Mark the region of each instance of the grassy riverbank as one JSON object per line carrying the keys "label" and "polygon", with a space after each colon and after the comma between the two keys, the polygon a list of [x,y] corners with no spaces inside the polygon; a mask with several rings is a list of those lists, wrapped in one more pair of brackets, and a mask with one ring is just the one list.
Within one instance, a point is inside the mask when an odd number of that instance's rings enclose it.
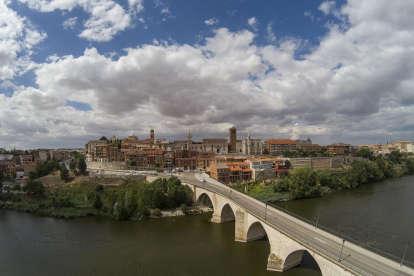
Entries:
{"label": "grassy riverbank", "polygon": [[134,220],[141,220],[152,217],[171,216],[177,215],[176,210],[180,214],[189,214],[207,211],[186,207],[192,205],[192,192],[190,188],[181,184],[180,180],[176,178],[164,179],[160,179],[150,183],[143,180],[121,180],[124,182],[117,186],[104,186],[99,184],[99,180],[86,178],[82,181],[71,184],[46,187],[42,191],[37,194],[31,193],[27,195],[23,194],[4,193],[0,195],[0,208],[5,208],[36,213],[47,216],[66,218],[79,217],[92,215],[105,216],[121,220],[131,219]]}

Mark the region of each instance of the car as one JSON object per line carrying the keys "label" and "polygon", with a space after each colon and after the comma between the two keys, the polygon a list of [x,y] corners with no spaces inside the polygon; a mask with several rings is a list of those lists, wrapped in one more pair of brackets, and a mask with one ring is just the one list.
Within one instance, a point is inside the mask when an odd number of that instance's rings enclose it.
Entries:
{"label": "car", "polygon": [[158,174],[154,172],[152,172],[151,175],[153,175],[157,176]]}
{"label": "car", "polygon": [[173,176],[173,174],[171,173],[169,173],[168,176]]}
{"label": "car", "polygon": [[177,171],[175,170],[170,171],[173,173],[174,173]]}
{"label": "car", "polygon": [[203,182],[207,181],[203,178],[205,177],[201,178],[200,177],[199,181]]}
{"label": "car", "polygon": [[189,170],[189,172],[194,172],[194,170]]}

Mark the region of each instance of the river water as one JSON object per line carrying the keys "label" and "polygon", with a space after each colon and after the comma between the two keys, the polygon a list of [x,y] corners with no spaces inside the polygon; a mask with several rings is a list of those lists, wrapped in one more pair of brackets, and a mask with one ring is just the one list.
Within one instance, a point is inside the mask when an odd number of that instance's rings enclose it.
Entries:
{"label": "river water", "polygon": [[[209,222],[210,214],[147,220],[142,222],[113,220],[108,218],[94,217],[71,219],[62,219],[48,218],[11,210],[0,210],[0,275],[174,275],[281,275],[286,276],[321,275],[311,257],[307,257],[304,264],[283,273],[265,271],[270,248],[267,240],[244,243],[234,242],[234,222],[215,224]],[[312,220],[319,210],[320,216],[319,223],[334,229],[342,233],[402,257],[406,242],[411,241],[413,245],[407,252],[407,258],[414,262],[414,178],[410,176],[367,185],[353,190],[342,191],[320,198],[281,203],[280,206]]]}

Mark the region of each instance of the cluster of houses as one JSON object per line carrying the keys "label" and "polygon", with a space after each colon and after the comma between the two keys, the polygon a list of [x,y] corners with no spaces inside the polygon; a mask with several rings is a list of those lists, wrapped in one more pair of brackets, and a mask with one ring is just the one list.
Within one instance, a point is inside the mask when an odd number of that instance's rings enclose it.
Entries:
{"label": "cluster of houses", "polygon": [[[294,167],[310,167],[314,169],[325,169],[334,168],[342,165],[344,160],[360,149],[366,148],[372,151],[374,155],[390,153],[395,150],[406,152],[414,152],[414,147],[412,141],[405,141],[389,142],[385,145],[361,145],[357,147],[344,143],[335,143],[325,146],[313,143],[310,138],[305,140],[273,139],[266,140],[248,135],[241,139],[237,139],[237,129],[233,126],[229,131],[229,139],[221,138],[207,138],[200,141],[193,141],[191,132],[189,130],[186,140],[170,141],[166,139],[155,139],[155,132],[151,128],[149,138],[139,139],[135,134],[119,140],[115,135],[108,139],[104,137],[98,140],[88,141],[84,148],[85,157],[87,162],[97,163],[116,163],[126,167],[171,169],[176,168],[187,170],[208,171],[212,177],[226,183],[231,183],[254,180],[268,179],[285,174],[284,161],[290,158],[284,158],[283,154],[287,151],[292,152],[321,152],[331,157],[319,158],[298,158],[289,160]],[[0,169],[8,178],[17,182],[24,182],[31,171],[34,171],[37,164],[50,160],[62,161],[70,156],[70,150],[44,150],[40,149],[29,151],[15,150],[5,153],[4,149],[0,149]]]}
{"label": "cluster of houses", "polygon": [[37,165],[46,161],[54,160],[60,162],[69,157],[71,151],[65,150],[51,150],[41,149],[28,151],[18,150],[15,149],[10,151],[7,151],[3,149],[0,149],[0,170],[3,174],[7,180],[3,184],[7,186],[9,182],[10,183],[19,184],[23,184],[27,182],[28,178],[30,172],[35,172]]}

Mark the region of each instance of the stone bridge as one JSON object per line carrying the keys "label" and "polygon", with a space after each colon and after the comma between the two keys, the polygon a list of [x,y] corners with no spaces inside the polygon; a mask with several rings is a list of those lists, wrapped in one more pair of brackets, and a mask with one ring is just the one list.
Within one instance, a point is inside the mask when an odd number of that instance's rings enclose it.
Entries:
{"label": "stone bridge", "polygon": [[250,242],[261,239],[267,236],[270,244],[270,252],[268,260],[267,269],[274,271],[282,272],[300,264],[305,251],[307,251],[315,260],[324,276],[355,275],[347,271],[337,262],[325,258],[299,242],[284,234],[280,231],[269,225],[266,220],[257,217],[228,198],[221,195],[193,185],[189,185],[193,191],[193,200],[196,205],[203,205],[212,206],[214,211],[211,221],[215,223],[222,223],[231,221],[235,221],[235,241],[240,242]]}

